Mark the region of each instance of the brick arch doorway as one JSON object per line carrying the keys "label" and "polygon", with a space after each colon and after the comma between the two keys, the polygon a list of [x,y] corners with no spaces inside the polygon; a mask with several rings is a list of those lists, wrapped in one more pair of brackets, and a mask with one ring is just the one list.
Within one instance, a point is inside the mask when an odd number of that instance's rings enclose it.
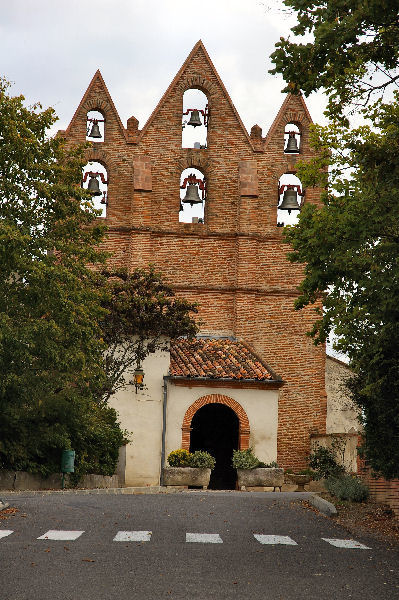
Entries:
{"label": "brick arch doorway", "polygon": [[249,423],[247,415],[241,405],[230,397],[214,394],[200,398],[190,406],[185,415],[182,428],[183,432],[182,447],[192,452],[196,450],[206,450],[216,458],[216,467],[212,472],[210,484],[210,489],[234,489],[236,485],[236,473],[231,464],[233,449],[245,449],[249,447]]}

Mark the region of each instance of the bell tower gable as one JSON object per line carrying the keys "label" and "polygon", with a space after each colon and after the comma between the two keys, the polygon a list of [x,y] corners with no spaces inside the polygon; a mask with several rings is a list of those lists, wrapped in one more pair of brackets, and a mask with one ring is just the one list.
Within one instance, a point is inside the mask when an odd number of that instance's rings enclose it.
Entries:
{"label": "bell tower gable", "polygon": [[109,135],[112,131],[112,137],[118,136],[122,139],[125,139],[125,130],[107,87],[100,71],[97,70],[92,79],[65,133],[68,139],[73,139],[77,142],[85,142],[87,131],[87,123],[88,115],[94,111],[100,114],[103,118],[105,125],[105,136]]}

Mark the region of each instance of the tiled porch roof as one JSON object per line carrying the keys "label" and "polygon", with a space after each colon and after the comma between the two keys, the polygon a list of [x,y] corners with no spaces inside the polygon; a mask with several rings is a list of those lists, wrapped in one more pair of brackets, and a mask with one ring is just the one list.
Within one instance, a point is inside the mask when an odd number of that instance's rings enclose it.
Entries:
{"label": "tiled porch roof", "polygon": [[274,381],[278,379],[253,351],[243,343],[229,338],[199,338],[191,340],[180,338],[171,341],[170,356],[170,375],[180,377],[243,380]]}

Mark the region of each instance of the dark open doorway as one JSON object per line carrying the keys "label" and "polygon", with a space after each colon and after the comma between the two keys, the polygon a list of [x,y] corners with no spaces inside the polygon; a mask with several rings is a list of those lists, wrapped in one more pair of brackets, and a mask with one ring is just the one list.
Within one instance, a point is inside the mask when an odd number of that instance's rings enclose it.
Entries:
{"label": "dark open doorway", "polygon": [[233,450],[238,448],[239,421],[237,416],[232,409],[225,405],[218,403],[205,405],[196,412],[192,420],[191,426],[192,428],[190,442],[190,453],[199,450],[204,450],[210,453],[216,459],[216,465],[211,475],[210,485],[210,489],[235,489],[236,483],[236,472],[231,465]]}

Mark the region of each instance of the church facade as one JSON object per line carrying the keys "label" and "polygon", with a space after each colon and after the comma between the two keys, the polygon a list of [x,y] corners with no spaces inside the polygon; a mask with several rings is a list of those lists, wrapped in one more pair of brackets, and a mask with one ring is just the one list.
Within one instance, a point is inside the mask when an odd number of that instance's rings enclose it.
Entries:
{"label": "church facade", "polygon": [[[124,427],[132,432],[132,440],[121,453],[120,474],[126,485],[159,485],[161,468],[169,451],[179,448],[213,450],[222,470],[214,487],[233,487],[229,465],[232,449],[252,447],[263,462],[277,461],[281,467],[305,468],[312,437],[327,433],[327,399],[325,387],[325,348],[315,346],[306,335],[315,317],[313,310],[294,311],[293,305],[302,276],[302,267],[287,261],[288,246],[284,243],[281,219],[304,202],[319,203],[320,189],[304,189],[296,182],[296,162],[313,156],[309,141],[311,118],[302,96],[287,95],[266,136],[256,124],[248,134],[201,40],[195,46],[142,129],[133,115],[124,128],[99,70],[95,74],[66,131],[60,132],[70,144],[91,141],[84,183],[95,187],[108,231],[105,247],[112,252],[111,264],[133,268],[154,264],[178,295],[199,303],[201,330],[196,340],[174,340],[169,351],[147,357],[144,366],[146,388],[137,391],[132,385],[112,400]],[[188,106],[184,94],[193,90],[203,93],[204,105]],[[206,137],[198,142],[183,142],[187,131],[200,132],[201,127]]]}

